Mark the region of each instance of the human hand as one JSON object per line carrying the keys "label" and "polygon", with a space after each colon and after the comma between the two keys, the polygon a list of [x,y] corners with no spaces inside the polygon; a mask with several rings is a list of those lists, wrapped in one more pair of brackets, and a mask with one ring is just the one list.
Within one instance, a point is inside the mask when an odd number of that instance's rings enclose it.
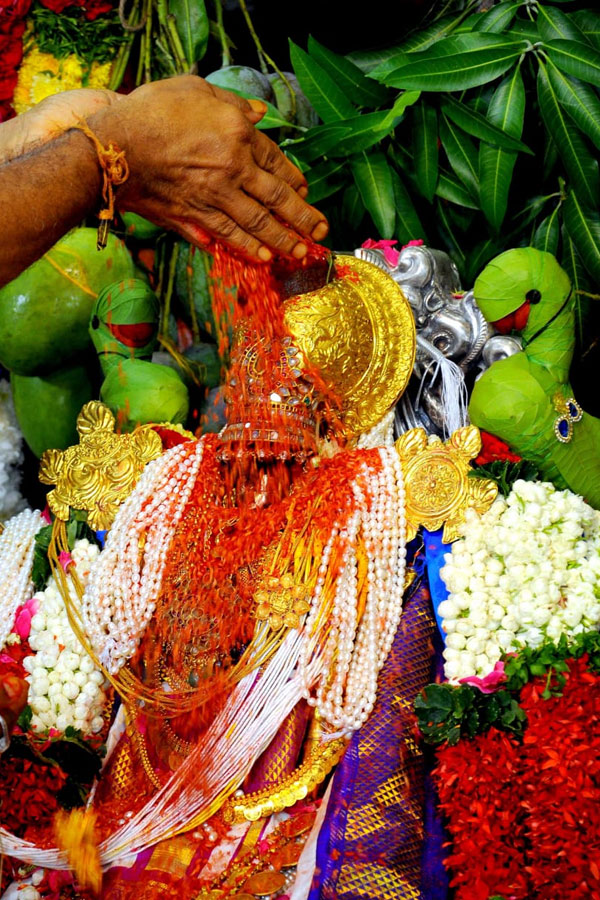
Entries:
{"label": "human hand", "polygon": [[90,127],[105,145],[112,141],[124,150],[130,170],[129,179],[115,191],[118,209],[133,211],[164,227],[175,230],[194,244],[205,244],[210,234],[253,257],[268,261],[273,249],[302,259],[307,250],[303,235],[321,241],[329,230],[324,216],[305,202],[307,187],[305,178],[270,139],[253,127],[265,112],[260,101],[248,101],[193,76],[180,76],[142,86],[115,104],[87,119]]}
{"label": "human hand", "polygon": [[108,90],[78,89],[62,92],[49,96],[26,112],[8,121],[0,126],[0,164],[16,158],[36,147],[60,135],[82,120],[122,99],[122,95]]}

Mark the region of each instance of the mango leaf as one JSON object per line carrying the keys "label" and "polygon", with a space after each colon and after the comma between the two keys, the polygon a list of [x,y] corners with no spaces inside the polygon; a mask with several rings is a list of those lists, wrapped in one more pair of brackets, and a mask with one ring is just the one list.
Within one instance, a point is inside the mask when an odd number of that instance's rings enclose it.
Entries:
{"label": "mango leaf", "polygon": [[[570,278],[572,286],[575,292],[582,290],[590,290],[588,278],[579,253],[564,223],[561,230],[562,244],[562,253],[560,262]],[[577,334],[579,346],[583,348],[584,330],[584,316],[589,306],[589,298],[583,298],[576,293],[576,300],[575,309]]]}
{"label": "mango leaf", "polygon": [[596,282],[600,282],[600,216],[595,209],[586,208],[577,195],[575,191],[570,191],[564,205],[564,221],[568,232],[582,258],[584,265]]}
{"label": "mango leaf", "polygon": [[306,175],[309,188],[308,200],[312,204],[316,203],[337,192],[343,184],[343,179],[340,174],[345,165],[345,160],[337,161],[326,161],[312,168]]}
{"label": "mango leaf", "polygon": [[477,276],[491,259],[500,252],[502,248],[498,241],[493,239],[485,239],[473,247],[466,260],[466,284],[473,284]]}
{"label": "mango leaf", "polygon": [[465,17],[462,14],[457,17],[452,15],[444,17],[435,22],[430,26],[426,28],[417,30],[399,47],[406,52],[416,53],[427,49],[435,44],[440,40],[448,36],[457,29]]}
{"label": "mango leaf", "polygon": [[293,68],[303,92],[318,114],[325,123],[332,123],[342,119],[350,118],[356,115],[356,109],[347,97],[345,93],[323,68],[302,49],[290,41],[290,56]]}
{"label": "mango leaf", "polygon": [[572,18],[580,29],[587,42],[591,44],[598,50],[600,50],[600,14],[591,9],[577,11],[572,14]]}
{"label": "mango leaf", "polygon": [[438,197],[460,206],[475,210],[480,209],[479,205],[458,180],[448,173],[440,170],[439,177],[435,192]]}
{"label": "mango leaf", "polygon": [[421,91],[405,91],[398,96],[392,108],[388,111],[387,115],[382,124],[381,128],[384,129],[396,125],[402,117],[404,112],[407,107],[411,106],[417,102],[421,95]]}
{"label": "mango leaf", "polygon": [[572,18],[561,10],[541,3],[537,8],[537,24],[540,37],[545,41],[556,40],[570,40],[579,42],[584,40],[583,34]]}
{"label": "mango leaf", "polygon": [[355,185],[351,184],[345,189],[342,202],[342,220],[346,223],[354,230],[358,229],[364,217],[366,211],[360,194]]}
{"label": "mango leaf", "polygon": [[356,50],[346,54],[346,58],[359,68],[365,74],[371,75],[372,71],[387,60],[396,52],[397,46],[387,47],[387,48],[363,50]]}
{"label": "mango leaf", "polygon": [[579,133],[566,118],[553,87],[550,83],[545,65],[540,60],[537,80],[538,96],[542,118],[556,144],[569,178],[581,201],[592,208],[596,206],[600,192],[600,180],[597,161],[593,158]]}
{"label": "mango leaf", "polygon": [[596,147],[600,150],[600,101],[593,89],[583,83],[564,74],[550,62],[547,70],[550,83],[560,103],[580,129],[592,140]]}
{"label": "mango leaf", "polygon": [[422,102],[413,110],[413,154],[415,162],[415,173],[420,192],[430,203],[434,195],[438,179],[438,137],[437,110],[428,103]]}
{"label": "mango leaf", "polygon": [[554,141],[546,128],[546,138],[544,143],[542,175],[544,181],[550,177],[558,162],[559,158],[558,150]]}
{"label": "mango leaf", "polygon": [[309,161],[325,155],[338,144],[340,140],[350,134],[351,129],[341,125],[318,126],[307,131],[301,139],[281,142],[279,146],[287,152],[287,146],[291,147],[295,153],[301,156],[304,160]]}
{"label": "mango leaf", "polygon": [[414,239],[421,239],[427,242],[427,237],[421,221],[404,184],[396,169],[391,169],[396,211],[396,226],[395,235],[401,246]]}
{"label": "mango leaf", "polygon": [[374,223],[380,238],[389,239],[393,237],[396,215],[393,190],[392,171],[384,154],[380,150],[369,153],[363,152],[351,160],[351,168],[355,183],[360,193],[362,200]]}
{"label": "mango leaf", "polygon": [[[525,144],[513,136],[504,126],[502,116],[497,116],[500,122],[500,126],[495,124],[490,116],[486,117],[472,110],[463,103],[458,102],[449,96],[443,100],[441,107],[444,113],[458,125],[464,131],[471,135],[502,149],[514,151],[521,151],[533,155],[533,151]],[[509,74],[508,79],[513,78]],[[519,134],[523,131],[521,127]]]}
{"label": "mango leaf", "polygon": [[410,58],[409,54],[404,49],[396,48],[391,51],[389,56],[381,61],[378,65],[369,72],[369,78],[375,80],[380,83],[385,83],[385,80],[390,73],[406,63]]}
{"label": "mango leaf", "polygon": [[543,43],[550,60],[562,71],[600,88],[600,52],[588,45],[568,40],[553,40]]}
{"label": "mango leaf", "polygon": [[[479,153],[480,201],[482,210],[488,222],[495,231],[499,230],[506,214],[512,177],[517,158],[517,153],[500,149],[481,142]],[[523,131],[526,96],[519,65],[501,82],[496,90],[489,107],[488,116],[491,123],[517,139]]]}
{"label": "mango leaf", "polygon": [[560,230],[559,218],[560,202],[548,217],[544,219],[537,228],[532,239],[531,245],[537,249],[543,251],[548,252],[556,256],[558,253]]}
{"label": "mango leaf", "polygon": [[210,26],[204,0],[169,0],[168,5],[169,13],[175,16],[175,26],[182,43],[188,65],[190,69],[194,63],[202,59],[206,51],[210,30]]}
{"label": "mango leaf", "polygon": [[479,192],[478,154],[475,145],[467,135],[461,131],[452,121],[443,114],[440,121],[440,138],[451,168],[473,197],[477,199]]}
{"label": "mango leaf", "polygon": [[426,51],[410,55],[409,60],[386,76],[385,83],[398,88],[435,91],[452,91],[468,89],[485,83],[503,74],[530,45],[525,42],[501,35],[472,33],[442,39]]}
{"label": "mango leaf", "polygon": [[448,212],[443,203],[439,199],[436,204],[436,216],[440,235],[444,241],[448,252],[457,266],[462,279],[465,273],[466,261],[464,253],[454,234],[454,230],[448,216]]}
{"label": "mango leaf", "polygon": [[[349,129],[349,134],[340,140],[337,145],[331,149],[331,156],[348,156],[367,149],[383,139],[392,129],[393,122],[390,118],[387,110],[361,114],[351,119],[339,121],[342,125]],[[389,124],[385,127],[386,120]]]}
{"label": "mango leaf", "polygon": [[473,26],[473,32],[488,32],[499,33],[505,31],[511,23],[522,4],[513,2],[510,0],[501,0],[501,2],[484,13],[477,14],[476,21]]}
{"label": "mango leaf", "polygon": [[539,40],[539,35],[536,22],[526,19],[516,19],[507,33],[514,38],[522,38],[527,40],[534,44]]}
{"label": "mango leaf", "polygon": [[353,102],[360,106],[377,107],[385,104],[389,97],[389,91],[372,79],[368,79],[358,67],[345,57],[335,53],[322,45],[310,35],[308,41],[308,52],[346,94],[351,97]]}

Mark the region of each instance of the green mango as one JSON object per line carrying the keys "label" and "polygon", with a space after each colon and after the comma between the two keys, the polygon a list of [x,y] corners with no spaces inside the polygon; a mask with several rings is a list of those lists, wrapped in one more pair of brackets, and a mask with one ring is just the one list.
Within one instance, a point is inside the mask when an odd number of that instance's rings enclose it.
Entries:
{"label": "green mango", "polygon": [[174,424],[185,424],[189,409],[189,398],[187,389],[176,372],[172,368],[137,359],[124,359],[110,370],[101,387],[101,398],[116,416],[119,428],[123,431],[130,431],[140,424],[170,422]]}
{"label": "green mango", "polygon": [[92,228],[80,228],[71,232],[16,278],[0,290],[0,365],[19,375],[42,375],[67,364],[90,346],[88,327],[91,310],[102,287],[108,283],[140,276],[124,243],[113,235],[109,235],[107,247],[102,251],[96,249],[97,231]]}
{"label": "green mango", "polygon": [[131,212],[127,212],[120,215],[125,226],[126,235],[141,241],[151,240],[164,232],[163,228],[136,214]]}
{"label": "green mango", "polygon": [[260,99],[271,101],[273,94],[271,86],[268,78],[259,71],[249,67],[234,65],[219,69],[206,76],[205,80],[222,88],[237,91],[242,91]]}
{"label": "green mango", "polygon": [[278,73],[272,73],[267,76],[272,88],[277,108],[283,117],[289,122],[307,128],[315,127],[319,122],[318,115],[302,91],[297,78],[293,72],[283,72],[292,87],[295,98],[295,111],[292,105],[289,89]]}
{"label": "green mango", "polygon": [[79,365],[60,369],[45,376],[25,376],[11,373],[11,386],[17,420],[27,443],[34,454],[39,457],[47,449],[64,449],[78,442],[76,427],[77,417],[83,405],[93,399],[94,391],[87,368]]}

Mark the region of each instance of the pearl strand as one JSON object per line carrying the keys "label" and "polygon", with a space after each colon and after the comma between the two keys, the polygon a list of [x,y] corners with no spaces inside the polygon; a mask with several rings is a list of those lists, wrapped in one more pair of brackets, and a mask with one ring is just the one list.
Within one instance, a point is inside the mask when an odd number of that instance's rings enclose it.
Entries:
{"label": "pearl strand", "polygon": [[[395,449],[382,447],[378,449],[382,469],[373,472],[365,463],[352,487],[355,507],[344,527],[334,526],[321,561],[318,580],[306,625],[307,636],[300,657],[300,671],[305,696],[332,728],[350,734],[366,721],[375,704],[378,676],[392,645],[402,611],[406,554],[405,491],[400,461]],[[329,631],[321,656],[315,696],[311,695],[310,664],[314,661],[319,642],[314,632],[319,618],[323,629],[324,612],[322,608],[321,591],[326,579],[332,548],[337,543],[343,547],[342,567],[338,574],[332,608],[328,617]],[[367,595],[362,617],[358,621],[358,574],[356,550],[361,532],[367,554]]]}
{"label": "pearl strand", "polygon": [[10,519],[0,535],[0,647],[3,647],[13,626],[17,608],[29,598],[32,589],[31,576],[35,546],[35,536],[45,523],[40,511],[27,509]]}
{"label": "pearl strand", "polygon": [[84,625],[93,647],[103,665],[113,674],[133,655],[151,618],[160,589],[170,541],[191,495],[203,457],[204,441],[179,445],[148,464],[134,490],[119,511],[107,540],[105,548],[91,572],[82,603],[82,616]]}

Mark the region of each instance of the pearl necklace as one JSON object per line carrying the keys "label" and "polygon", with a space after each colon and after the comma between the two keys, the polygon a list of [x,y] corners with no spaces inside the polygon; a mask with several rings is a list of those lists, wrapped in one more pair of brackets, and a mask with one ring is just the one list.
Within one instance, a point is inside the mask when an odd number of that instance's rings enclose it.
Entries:
{"label": "pearl necklace", "polygon": [[92,568],[82,602],[82,617],[84,628],[101,663],[112,674],[116,674],[122,666],[135,652],[152,616],[161,587],[164,568],[171,537],[180,521],[196,481],[203,454],[204,441],[178,445],[147,465],[136,487],[120,509],[108,536],[104,550]]}
{"label": "pearl necklace", "polygon": [[[402,610],[406,555],[405,491],[400,461],[396,449],[383,447],[378,450],[381,461],[381,470],[371,470],[365,461],[353,486],[355,506],[348,514],[344,525],[335,523],[322,555],[310,610],[306,621],[299,667],[306,700],[317,708],[323,720],[338,732],[349,734],[360,728],[372,711],[376,697],[378,675],[391,648]],[[357,547],[362,539],[368,557],[366,599],[363,615],[358,617],[358,578]],[[327,607],[325,585],[335,577],[330,571],[330,559],[339,557],[334,548],[342,551],[342,564],[336,579],[330,612]],[[319,677],[314,677],[314,662],[320,656]],[[312,690],[316,680],[316,689],[313,697]]]}
{"label": "pearl necklace", "polygon": [[0,536],[0,647],[3,647],[13,626],[17,608],[28,599],[32,592],[31,574],[35,545],[35,536],[45,523],[40,511],[25,510],[8,521]]}

